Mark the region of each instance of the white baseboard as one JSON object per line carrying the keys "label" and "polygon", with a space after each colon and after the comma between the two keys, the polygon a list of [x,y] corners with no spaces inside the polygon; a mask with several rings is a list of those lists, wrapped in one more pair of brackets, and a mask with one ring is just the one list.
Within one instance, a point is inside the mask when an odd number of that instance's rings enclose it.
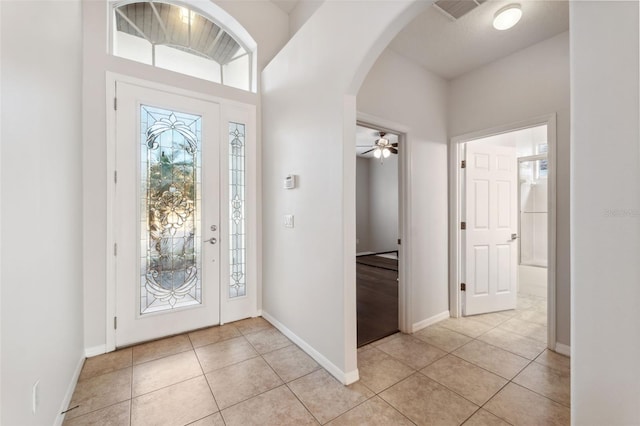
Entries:
{"label": "white baseboard", "polygon": [[103,344],[101,345],[100,345],[88,348],[85,348],[85,356],[88,358],[107,353],[106,346],[107,345]]}
{"label": "white baseboard", "polygon": [[450,311],[448,310],[441,313],[413,324],[411,327],[411,333],[414,333],[420,330],[450,317]]}
{"label": "white baseboard", "polygon": [[555,349],[556,352],[563,355],[570,357],[571,355],[570,346],[566,345],[556,342]]}
{"label": "white baseboard", "polygon": [[346,373],[343,371],[330,361],[323,355],[281,323],[272,316],[263,310],[262,312],[262,316],[294,343],[310,356],[331,374],[343,384],[348,385],[359,380],[359,373],[357,369]]}
{"label": "white baseboard", "polygon": [[72,397],[83,366],[84,364],[85,358],[83,355],[79,360],[71,380],[69,384],[60,408],[59,413],[56,417],[54,424],[54,426],[61,426],[63,423],[66,414],[60,414],[67,409]]}

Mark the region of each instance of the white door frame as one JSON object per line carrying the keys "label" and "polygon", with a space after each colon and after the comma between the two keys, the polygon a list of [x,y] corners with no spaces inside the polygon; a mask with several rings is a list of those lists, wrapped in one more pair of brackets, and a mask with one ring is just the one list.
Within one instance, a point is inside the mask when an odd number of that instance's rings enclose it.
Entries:
{"label": "white door frame", "polygon": [[514,123],[452,137],[449,144],[449,254],[450,258],[449,267],[450,316],[456,318],[461,316],[461,295],[460,286],[462,275],[461,234],[460,225],[463,205],[461,201],[463,177],[460,165],[463,158],[462,148],[464,143],[478,139],[546,124],[547,128],[548,158],[548,260],[547,283],[547,347],[555,351],[556,341],[556,175],[556,153],[557,147],[556,124],[556,113],[542,116]]}
{"label": "white door frame", "polygon": [[[410,145],[408,141],[408,128],[400,124],[368,114],[357,112],[357,125],[376,129],[398,135],[399,143],[398,174],[399,191],[398,196],[399,206],[399,226],[401,243],[398,249],[398,276],[399,280],[398,285],[398,324],[400,332],[409,333],[413,332],[413,321],[411,299],[413,287],[411,276],[410,258],[411,254],[411,235],[408,231],[411,217],[410,195]],[[357,232],[354,227],[353,232]],[[355,260],[355,250],[353,256]]]}
{"label": "white door frame", "polygon": [[[542,154],[538,154],[521,157],[517,158],[518,166],[517,174],[518,176],[518,183],[520,180],[520,174],[521,170],[520,166],[525,162],[537,161],[542,160],[547,160],[548,165],[548,156],[547,152]],[[522,190],[520,182],[518,185],[518,210],[519,208],[518,227],[517,234],[520,241],[518,245],[518,264],[522,263],[521,262],[521,242],[522,230],[520,212],[522,204],[521,192]]]}
{"label": "white door frame", "polygon": [[[252,311],[251,316],[256,316],[260,313],[258,307],[260,303],[258,296],[262,293],[261,282],[258,278],[258,220],[257,137],[256,106],[249,104],[163,84],[122,74],[106,71],[106,169],[107,195],[106,204],[107,208],[106,241],[105,253],[106,259],[106,287],[105,291],[106,323],[105,353],[116,349],[116,331],[114,327],[114,319],[116,315],[116,283],[114,250],[115,240],[115,219],[114,210],[116,185],[114,181],[116,144],[116,112],[114,108],[116,96],[116,82],[121,82],[220,104],[221,109],[220,136],[228,136],[225,120],[239,120],[237,110],[241,109],[250,110],[252,116],[247,118],[247,127],[253,129],[253,134],[247,135],[246,144],[246,211],[247,283],[253,282],[255,291],[251,297]],[[226,201],[222,199],[219,231],[228,230],[228,225],[221,222],[229,217],[226,213]],[[229,265],[220,264],[221,274],[220,287],[226,289],[225,271],[229,270]],[[226,294],[221,289],[220,323],[231,321],[224,318],[225,312],[222,305],[222,297]],[[220,231],[221,252],[227,247],[224,242],[230,239]],[[225,185],[229,178],[221,175],[221,185]],[[226,153],[227,149],[221,149],[222,156]],[[225,144],[226,138],[221,138],[221,144]]]}

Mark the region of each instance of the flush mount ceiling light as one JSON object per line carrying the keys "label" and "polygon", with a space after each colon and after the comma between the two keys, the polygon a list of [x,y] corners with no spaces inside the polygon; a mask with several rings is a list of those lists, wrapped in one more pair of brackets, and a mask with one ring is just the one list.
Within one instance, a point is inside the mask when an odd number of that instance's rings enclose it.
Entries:
{"label": "flush mount ceiling light", "polygon": [[520,4],[511,4],[499,10],[494,16],[493,27],[498,30],[505,30],[509,29],[518,23],[522,16],[522,12]]}

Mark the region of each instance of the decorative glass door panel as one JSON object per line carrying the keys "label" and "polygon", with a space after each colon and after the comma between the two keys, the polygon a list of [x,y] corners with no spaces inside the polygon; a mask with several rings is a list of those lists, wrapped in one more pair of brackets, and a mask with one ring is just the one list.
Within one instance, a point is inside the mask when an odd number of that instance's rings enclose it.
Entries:
{"label": "decorative glass door panel", "polygon": [[201,134],[202,116],[195,115],[144,105],[140,105],[141,145],[141,220],[141,242],[144,249],[143,253],[140,293],[140,314],[172,309],[201,303],[202,285],[200,273],[201,261],[200,244],[195,243],[202,241],[200,220],[201,210]]}
{"label": "decorative glass door panel", "polygon": [[114,224],[117,247],[116,266],[116,345],[120,346],[157,338],[220,323],[220,251],[219,247],[220,181],[219,141],[220,137],[220,106],[214,103],[130,84],[118,82],[116,86],[118,102],[116,114],[116,154],[117,182],[115,186]]}
{"label": "decorative glass door panel", "polygon": [[229,206],[230,226],[230,265],[231,271],[229,287],[229,298],[241,297],[246,295],[246,281],[245,214],[245,124],[229,122],[229,180],[230,202]]}

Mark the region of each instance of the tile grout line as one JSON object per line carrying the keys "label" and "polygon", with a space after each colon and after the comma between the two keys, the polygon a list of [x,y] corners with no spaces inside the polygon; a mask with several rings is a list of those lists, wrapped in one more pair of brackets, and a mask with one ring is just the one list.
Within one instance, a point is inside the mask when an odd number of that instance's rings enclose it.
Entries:
{"label": "tile grout line", "polygon": [[[452,392],[470,402],[478,407],[470,417],[465,420],[465,422],[481,409],[484,409],[493,415],[496,415],[485,408],[485,405],[490,401],[510,383],[520,386],[550,401],[565,407],[565,405],[537,392],[517,383],[513,382],[513,380],[535,361],[538,364],[556,371],[556,370],[536,361],[547,348],[546,347],[532,359],[527,358],[503,348],[493,345],[490,343],[479,340],[479,337],[498,327],[508,320],[502,322],[494,325],[483,323],[483,324],[492,326],[488,329],[476,337],[469,336],[457,330],[454,330],[443,325],[442,326],[448,330],[465,336],[472,340],[450,351],[447,351],[437,346],[422,340],[414,336],[415,332],[406,336],[411,336],[431,346],[435,347],[444,351],[447,354],[435,360],[428,364],[424,367],[415,371],[412,375],[417,372],[431,380],[433,380],[440,385],[441,385]],[[503,386],[494,393],[491,396],[486,402],[481,405],[479,405],[446,386],[438,381],[426,376],[421,370],[435,363],[449,354],[458,358],[507,381]],[[517,356],[526,360],[527,364],[522,368],[510,379],[508,379],[486,369],[474,363],[463,359],[453,353],[453,352],[461,347],[473,342],[474,340],[494,347]],[[380,350],[405,366],[406,364],[392,355],[381,349]],[[385,389],[385,390],[402,382],[408,379],[411,375],[410,376],[401,380]],[[528,336],[522,336],[516,333],[511,333],[517,336],[526,337]],[[498,417],[510,424],[512,424],[498,416]],[[372,346],[372,348],[377,348],[377,346]],[[523,321],[530,322],[526,320],[520,320]],[[482,321],[474,321],[478,323]],[[509,332],[506,330],[500,330],[503,331]],[[515,318],[514,316],[509,319]]]}
{"label": "tile grout line", "polygon": [[[209,390],[211,394],[217,409],[217,413],[220,413],[221,418],[223,417],[222,414],[222,410],[221,410],[217,400],[216,399],[210,384],[200,360],[197,353],[194,347],[194,351],[195,355],[200,367],[203,372],[203,376]],[[226,425],[226,423],[223,418],[223,421]],[[204,416],[207,417],[209,416]]]}
{"label": "tile grout line", "polygon": [[[537,359],[546,351],[546,347],[532,359],[529,359],[503,348],[478,339],[490,331],[500,327],[506,320],[491,327],[476,337],[469,336],[444,326],[448,331],[460,334],[472,340],[449,351],[427,342],[417,337],[413,334],[408,335],[432,347],[436,348],[445,354],[430,362],[423,367],[417,370],[390,354],[376,346],[369,346],[373,349],[377,349],[392,359],[409,368],[413,371],[410,375],[378,392],[375,392],[363,383],[364,387],[373,393],[374,395],[327,421],[327,423],[353,410],[376,397],[379,397],[383,402],[391,407],[401,415],[411,421],[396,407],[385,400],[380,395],[391,387],[406,380],[417,373],[443,386],[447,389],[478,407],[463,423],[468,421],[472,417],[481,409],[485,409],[485,405],[490,401],[507,386],[512,383],[563,407],[571,409],[568,406],[527,387],[512,381],[517,377],[527,368],[534,363],[555,372],[562,373],[560,370],[537,361]],[[479,406],[457,392],[436,380],[429,377],[420,370],[425,368],[446,357],[447,355],[451,355],[478,368],[508,381],[483,404]],[[507,379],[472,362],[463,359],[453,352],[464,346],[473,342],[477,341],[507,352],[527,360],[527,364],[516,373],[511,379]],[[220,408],[216,400],[199,357],[188,332],[186,334],[199,366],[202,373],[196,376],[135,396],[133,396],[133,370],[136,365],[143,365],[150,362],[160,360],[172,356],[188,352],[187,350],[166,354],[158,358],[149,360],[138,364],[133,365],[133,349],[131,353],[131,364],[130,366],[96,375],[91,377],[87,380],[122,370],[126,368],[130,368],[131,379],[130,382],[130,398],[109,405],[86,413],[81,416],[84,416],[115,405],[127,401],[129,402],[129,421],[132,422],[133,408],[133,400],[141,396],[150,394],[159,390],[203,376],[207,383],[209,389],[218,409],[219,410],[203,418],[219,413],[224,423],[225,422]],[[269,330],[268,328],[245,334],[239,331],[244,340],[253,348],[257,355],[246,360],[241,361],[210,371],[210,373],[248,360],[260,357],[262,360],[282,383],[274,388],[269,389],[238,402],[225,408],[229,408],[257,397],[277,388],[284,385],[302,405],[308,413],[319,423],[320,422],[300,399],[289,385],[293,382],[321,370],[327,371],[321,367],[288,382],[287,382],[278,374],[265,358],[266,355],[285,348],[296,345],[292,342],[285,346],[262,353],[258,352],[252,342],[245,336]],[[241,336],[235,336],[205,345],[199,346],[199,348],[224,342]],[[527,336],[523,336],[507,330],[502,331],[533,340]],[[487,410],[490,414],[495,415],[492,411]],[[481,323],[481,321],[473,321]],[[520,320],[527,322],[527,320]]]}
{"label": "tile grout line", "polygon": [[[509,380],[483,404],[479,408],[481,408],[509,423],[511,423],[496,414],[485,408],[486,404],[490,401],[509,384],[512,383],[548,400],[559,405],[570,409],[570,407],[536,391],[513,381],[517,377],[527,368],[534,363],[538,364],[555,371],[557,370],[535,361],[549,348],[546,347],[532,359],[529,359],[506,349],[493,345],[490,343],[480,340],[477,338],[472,339],[495,347],[501,349],[525,359],[529,362],[522,368],[510,379],[502,378]],[[472,364],[486,371],[490,371],[483,368],[483,367],[471,362]],[[451,353],[450,354],[459,358],[466,362],[470,362],[461,358],[455,354]],[[522,336],[516,333],[511,333],[520,336]],[[487,333],[482,333],[479,337]],[[470,341],[466,344],[472,343]]]}
{"label": "tile grout line", "polygon": [[305,377],[313,373],[313,372],[312,372],[293,380],[290,382],[284,384],[287,388],[294,396],[300,403],[303,407],[311,416],[318,424],[323,425],[320,421],[307,406],[299,397],[295,392],[288,384],[303,377]]}
{"label": "tile grout line", "polygon": [[[288,383],[280,376],[266,360],[263,355],[274,352],[281,349],[291,346],[292,345],[287,345],[287,346],[280,348],[261,354],[256,350],[257,356],[249,358],[245,360],[222,367],[215,370],[210,371],[209,373],[216,371],[253,359],[260,357],[276,376],[281,380],[281,384],[273,388],[269,389],[237,402],[222,409],[218,406],[219,410],[217,411],[220,412],[222,417],[222,411],[230,408],[262,395],[268,392],[278,388],[282,386],[286,386],[291,392],[301,403],[307,412],[315,419],[315,417],[309,411],[305,405],[299,399],[295,393],[288,387]],[[247,339],[246,340],[246,335],[242,335],[249,344],[255,349],[252,343]],[[318,371],[317,369],[312,372],[306,374],[300,378],[313,373],[313,372]],[[260,330],[255,333],[267,330]],[[250,334],[255,334],[253,333],[247,333]],[[211,390],[211,391],[213,395],[213,391]],[[293,380],[297,380],[297,378]],[[206,380],[206,373],[205,378]],[[214,397],[215,400],[215,394]]]}

